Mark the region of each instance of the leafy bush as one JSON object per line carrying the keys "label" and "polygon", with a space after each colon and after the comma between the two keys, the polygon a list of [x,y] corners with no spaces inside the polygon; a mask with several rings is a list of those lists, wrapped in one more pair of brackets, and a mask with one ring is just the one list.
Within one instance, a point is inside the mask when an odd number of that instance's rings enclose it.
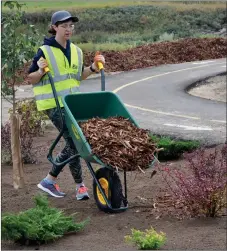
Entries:
{"label": "leafy bush", "polygon": [[[43,112],[37,110],[37,108],[36,103],[34,99],[27,99],[19,101],[18,100],[16,107],[16,113],[17,113],[22,116],[21,119],[24,123],[22,124],[28,124],[28,129],[33,136],[38,136],[42,134],[43,133],[43,129],[42,125],[45,124],[45,120],[48,119],[47,115]],[[9,110],[9,112],[12,112],[12,110]]]}
{"label": "leafy bush", "polygon": [[139,248],[137,249],[146,250],[155,250],[159,249],[162,245],[164,245],[166,240],[166,236],[165,233],[162,232],[161,231],[159,235],[153,228],[149,228],[151,229],[147,229],[143,232],[139,230],[133,229],[131,230],[132,234],[130,237],[129,235],[125,236],[126,243],[127,242],[132,243],[136,245]]}
{"label": "leafy bush", "polygon": [[2,72],[1,92],[4,97],[8,95],[13,95],[13,105],[15,101],[15,86],[24,81],[23,80],[20,75],[17,74],[17,70],[24,67],[25,63],[29,62],[34,55],[35,51],[34,50],[38,43],[39,45],[40,35],[34,25],[28,24],[23,32],[21,32],[21,26],[22,18],[25,12],[21,10],[24,5],[16,1],[4,1],[4,6],[9,8],[9,10],[5,16],[4,14],[1,20],[2,34],[2,44],[5,44],[1,51],[2,61],[1,74]]}
{"label": "leafy bush", "polygon": [[[193,36],[196,33],[200,33],[204,31],[208,31],[213,32],[226,26],[226,12],[225,8],[210,9],[206,10],[198,7],[194,9],[186,9],[183,11],[179,11],[169,6],[156,6],[128,6],[122,7],[92,8],[76,10],[76,13],[72,9],[72,13],[78,15],[83,22],[78,22],[75,28],[75,37],[76,43],[90,43],[120,43],[130,42],[134,43],[140,40],[140,44],[145,43],[157,42],[164,33],[173,34],[174,39],[184,38]],[[23,17],[24,28],[26,28],[26,24],[32,21],[33,23],[38,24],[39,32],[47,34],[47,27],[50,21],[49,19],[53,11],[43,11],[43,12],[25,13]],[[139,33],[138,34],[134,36],[135,33]],[[3,11],[3,17],[5,14]],[[119,36],[116,34],[122,34]],[[125,32],[126,36],[123,35]]]}
{"label": "leafy bush", "polygon": [[[45,121],[47,117],[43,112],[38,112],[36,106],[35,102],[32,98],[32,100],[25,100],[17,102],[16,107],[16,113],[21,115],[21,126],[20,130],[21,144],[21,148],[22,158],[24,163],[33,163],[36,161],[35,154],[33,150],[34,137],[39,136],[43,134],[43,126],[45,125]],[[5,125],[1,125],[1,129],[2,151],[2,158],[1,162],[3,163],[12,164],[11,147],[11,139],[10,141],[11,135],[10,124],[8,121]],[[11,113],[12,111],[10,108],[9,112]]]}
{"label": "leafy bush", "polygon": [[161,35],[160,35],[159,39],[160,43],[162,41],[173,41],[174,39],[174,34],[172,33],[170,34],[166,32],[164,33]]}
{"label": "leafy bush", "polygon": [[1,225],[2,223],[2,239],[17,242],[24,244],[38,243],[39,244],[48,242],[53,241],[61,237],[68,232],[78,232],[82,230],[88,222],[88,219],[82,222],[78,223],[74,223],[74,214],[70,216],[65,216],[63,212],[57,208],[53,208],[48,205],[48,200],[46,196],[42,195],[38,195],[34,197],[34,199],[36,204],[34,208],[29,209],[23,212],[17,214],[7,213],[2,216]]}
{"label": "leafy bush", "polygon": [[200,149],[192,153],[185,154],[185,157],[187,164],[184,169],[178,170],[172,170],[169,168],[165,167],[163,177],[168,187],[172,193],[174,202],[183,206],[186,213],[193,217],[202,215],[208,217],[215,217],[226,205],[226,183],[227,171],[226,167],[227,153],[227,146],[226,144],[218,151],[217,149],[209,154],[204,149]]}
{"label": "leafy bush", "polygon": [[159,160],[165,160],[176,159],[180,157],[185,152],[189,152],[199,147],[200,145],[201,144],[197,141],[193,141],[175,140],[170,138],[170,137],[151,135],[151,139],[155,142],[157,143],[158,148],[164,148],[164,150],[159,152],[158,157]]}

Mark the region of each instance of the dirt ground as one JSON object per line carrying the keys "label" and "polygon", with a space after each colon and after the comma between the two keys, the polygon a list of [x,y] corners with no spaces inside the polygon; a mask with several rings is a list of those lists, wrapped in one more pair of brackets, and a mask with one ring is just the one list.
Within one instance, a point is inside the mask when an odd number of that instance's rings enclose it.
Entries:
{"label": "dirt ground", "polygon": [[198,85],[193,88],[189,90],[189,94],[207,99],[219,101],[223,102],[227,102],[226,99],[226,75],[222,75],[218,76],[212,77],[206,80],[199,82]]}
{"label": "dirt ground", "polygon": [[[226,250],[226,215],[213,219],[208,219],[201,218],[180,220],[171,216],[161,216],[158,210],[154,211],[153,204],[156,196],[166,192],[163,186],[163,181],[159,171],[152,179],[150,178],[152,170],[147,170],[146,174],[140,173],[128,173],[128,191],[129,209],[125,212],[118,214],[107,214],[98,210],[92,195],[92,178],[85,165],[83,171],[86,185],[88,186],[91,197],[90,200],[77,202],[75,198],[75,185],[73,181],[67,165],[59,177],[59,184],[62,190],[68,194],[65,198],[50,198],[51,205],[62,209],[68,214],[78,212],[78,220],[82,220],[90,216],[90,224],[81,232],[77,234],[67,236],[53,243],[40,246],[22,246],[7,242],[2,242],[2,250],[34,250],[39,248],[41,250],[135,250],[137,249],[124,242],[124,236],[131,233],[131,228],[135,228],[143,230],[152,226],[158,231],[162,231],[166,233],[167,237],[167,241],[163,249],[170,250],[178,250],[193,249],[206,250],[210,249],[217,250]],[[36,140],[36,146],[42,146],[42,151],[40,151],[39,164],[25,165],[26,190],[15,191],[12,185],[12,166],[2,166],[2,212],[17,212],[28,209],[33,206],[32,197],[39,192],[37,184],[49,171],[50,165],[46,158],[45,146],[48,147],[56,136],[56,130],[49,130],[41,137]],[[167,162],[177,167],[183,164],[183,159],[175,162]],[[58,150],[63,146],[61,145]]]}

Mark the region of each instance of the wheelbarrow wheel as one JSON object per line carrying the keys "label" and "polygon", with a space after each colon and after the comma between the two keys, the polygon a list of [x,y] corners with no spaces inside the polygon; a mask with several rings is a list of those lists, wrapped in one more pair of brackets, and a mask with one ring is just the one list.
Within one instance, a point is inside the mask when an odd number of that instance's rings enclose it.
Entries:
{"label": "wheelbarrow wheel", "polygon": [[[105,192],[106,196],[110,203],[112,207],[112,208],[117,209],[121,207],[123,200],[122,186],[121,181],[117,173],[109,169],[104,167],[105,168],[101,168],[96,171],[96,177],[99,181],[101,186]],[[93,184],[93,190],[94,198],[99,209],[107,213],[117,213],[123,210],[113,210],[108,207],[94,179]]]}

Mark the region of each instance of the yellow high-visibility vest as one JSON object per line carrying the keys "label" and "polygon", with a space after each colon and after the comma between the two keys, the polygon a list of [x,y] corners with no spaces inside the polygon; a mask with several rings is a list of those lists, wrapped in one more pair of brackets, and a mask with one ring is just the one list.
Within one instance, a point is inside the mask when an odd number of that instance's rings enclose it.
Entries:
{"label": "yellow high-visibility vest", "polygon": [[[54,81],[56,90],[58,97],[59,102],[61,107],[63,107],[63,104],[61,100],[63,96],[73,93],[79,92],[79,88],[82,74],[83,56],[81,49],[72,43],[70,44],[71,52],[71,66],[62,51],[58,48],[46,45],[41,46],[40,48],[43,52],[48,63],[49,69]],[[33,90],[36,101],[38,111],[50,109],[56,107],[56,104],[51,86],[51,85],[48,77],[46,73],[41,79],[39,83],[33,85]]]}

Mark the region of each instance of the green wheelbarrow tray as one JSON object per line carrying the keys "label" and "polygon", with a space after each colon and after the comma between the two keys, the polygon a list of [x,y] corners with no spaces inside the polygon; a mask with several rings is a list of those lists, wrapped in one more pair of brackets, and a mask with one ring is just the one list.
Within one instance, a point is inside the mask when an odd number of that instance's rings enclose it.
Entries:
{"label": "green wheelbarrow tray", "polygon": [[[112,92],[104,91],[106,92],[99,92],[71,94],[64,97],[62,101],[65,109],[65,120],[67,127],[80,156],[86,161],[93,163],[96,163],[109,168],[112,168],[101,161],[96,155],[92,153],[92,150],[81,129],[78,122],[83,122],[93,118],[101,118],[105,119],[109,117],[117,116],[121,116],[130,120],[135,126],[139,127],[137,123],[133,118],[127,109],[118,97],[117,95]],[[151,164],[151,165],[155,162],[152,162]]]}
{"label": "green wheelbarrow tray", "polygon": [[92,153],[92,150],[81,129],[78,122],[83,122],[93,118],[106,118],[114,116],[122,116],[129,119],[137,126],[137,124],[131,116],[118,97],[114,93],[105,91],[106,92],[85,93],[81,93],[68,95],[64,97],[63,102],[65,110],[65,121],[68,129],[80,156],[85,160],[90,162],[99,164],[105,167],[105,165],[97,156]]}

